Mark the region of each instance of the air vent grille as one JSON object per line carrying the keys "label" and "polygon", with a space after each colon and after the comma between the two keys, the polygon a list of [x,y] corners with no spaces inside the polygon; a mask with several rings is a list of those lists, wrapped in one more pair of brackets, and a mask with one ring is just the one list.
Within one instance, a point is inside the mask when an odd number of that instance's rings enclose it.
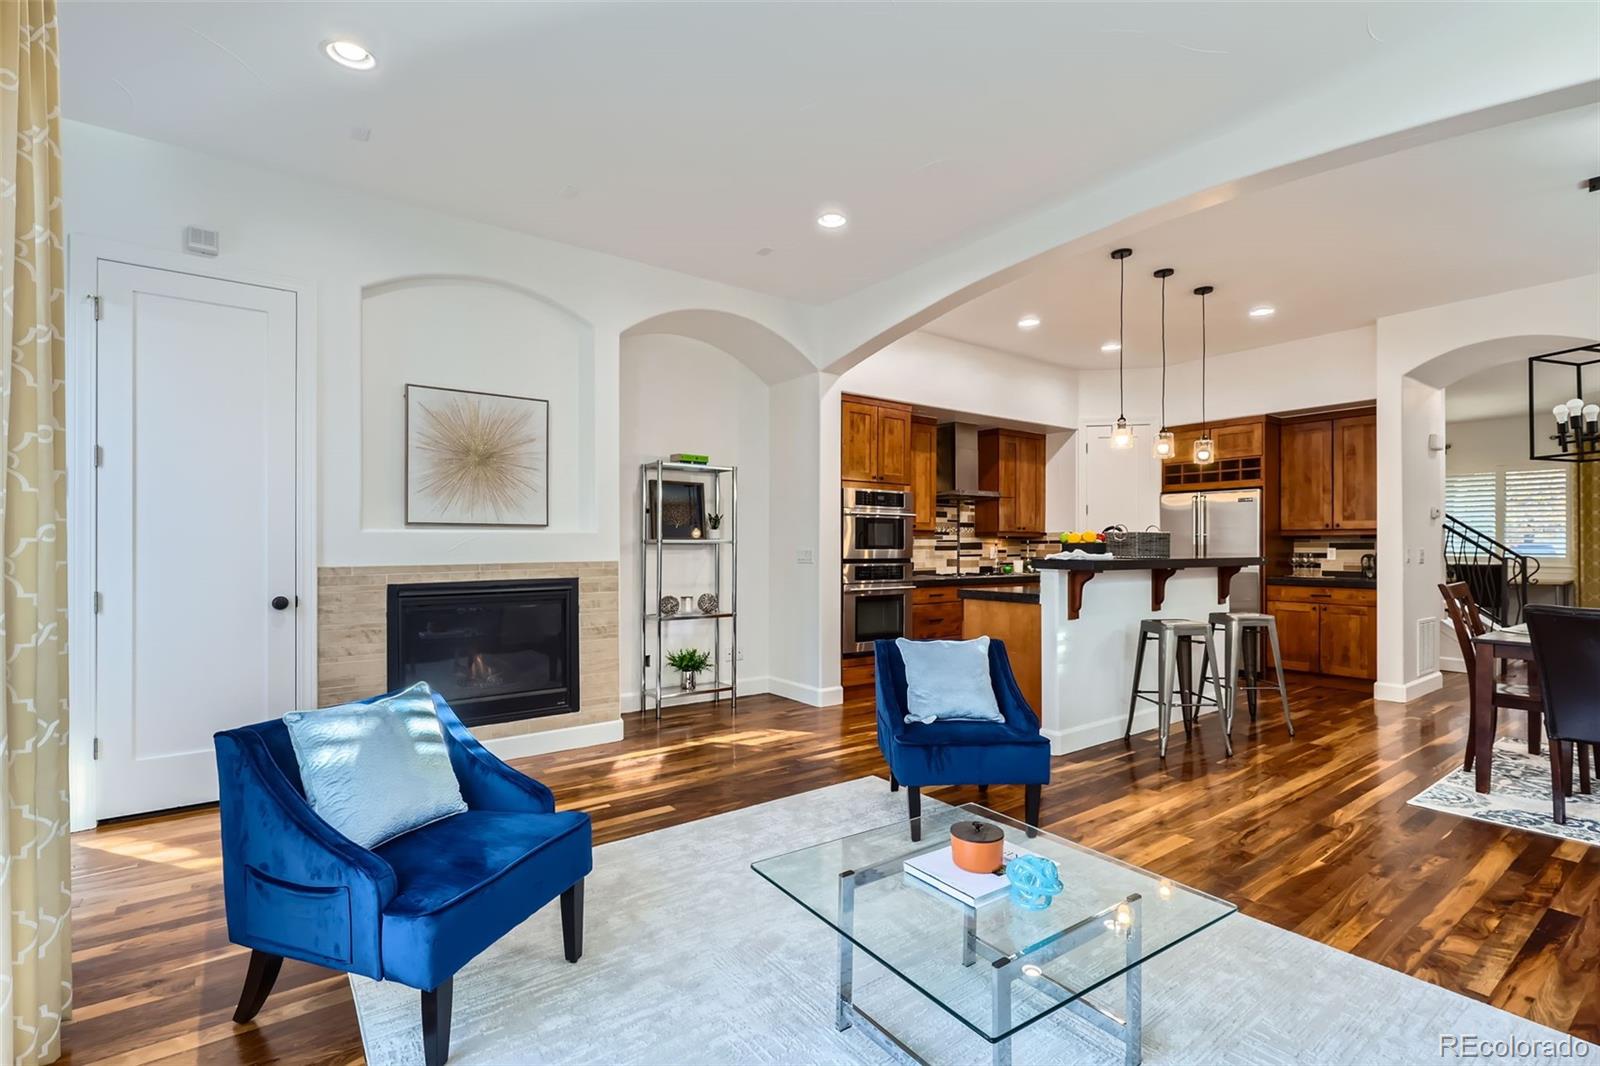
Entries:
{"label": "air vent grille", "polygon": [[184,247],[186,251],[195,254],[214,257],[220,253],[220,238],[219,231],[195,226],[187,226],[184,231]]}
{"label": "air vent grille", "polygon": [[1418,619],[1417,628],[1417,662],[1419,675],[1430,673],[1439,670],[1439,647],[1438,643],[1439,623],[1436,617]]}

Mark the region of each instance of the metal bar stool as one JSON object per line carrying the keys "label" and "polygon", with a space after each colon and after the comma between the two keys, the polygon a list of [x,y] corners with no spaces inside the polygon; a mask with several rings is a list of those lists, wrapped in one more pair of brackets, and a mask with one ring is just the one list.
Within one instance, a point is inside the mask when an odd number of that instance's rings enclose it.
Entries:
{"label": "metal bar stool", "polygon": [[[1275,620],[1271,614],[1249,612],[1213,612],[1208,619],[1208,628],[1214,631],[1219,627],[1223,630],[1224,660],[1228,664],[1224,684],[1228,708],[1226,723],[1230,734],[1240,694],[1246,695],[1247,709],[1253,723],[1257,717],[1258,692],[1276,689],[1281,699],[1284,720],[1290,737],[1295,735],[1286,688]],[[1262,684],[1261,642],[1263,635],[1270,641],[1276,677],[1275,684]],[[1247,680],[1243,685],[1238,679],[1242,668]]]}
{"label": "metal bar stool", "polygon": [[[1176,619],[1148,619],[1141,621],[1126,737],[1131,734],[1137,703],[1141,699],[1157,704],[1158,710],[1160,758],[1166,757],[1175,680],[1178,688],[1186,737],[1196,725],[1201,707],[1213,706],[1223,727],[1223,738],[1227,755],[1232,754],[1225,689],[1220,682],[1220,660],[1216,654],[1210,625],[1196,621]],[[1147,642],[1152,637],[1157,640],[1159,658],[1158,689],[1139,689]],[[1199,688],[1192,688],[1192,652],[1197,643],[1203,650]],[[1208,672],[1211,676],[1214,695],[1208,698],[1204,693]]]}

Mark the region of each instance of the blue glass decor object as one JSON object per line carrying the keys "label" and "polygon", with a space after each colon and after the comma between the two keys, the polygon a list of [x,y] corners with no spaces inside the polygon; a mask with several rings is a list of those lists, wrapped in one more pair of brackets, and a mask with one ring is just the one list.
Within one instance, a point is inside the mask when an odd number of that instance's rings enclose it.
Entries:
{"label": "blue glass decor object", "polygon": [[1056,863],[1040,856],[1030,855],[1019,857],[1006,864],[1006,875],[1011,884],[1010,891],[1011,898],[1022,908],[1030,910],[1042,910],[1050,907],[1054,896],[1064,890]]}

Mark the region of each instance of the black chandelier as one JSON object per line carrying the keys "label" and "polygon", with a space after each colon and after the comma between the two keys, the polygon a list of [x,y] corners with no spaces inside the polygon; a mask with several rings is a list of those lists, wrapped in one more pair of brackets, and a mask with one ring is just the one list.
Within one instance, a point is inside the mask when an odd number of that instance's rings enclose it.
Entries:
{"label": "black chandelier", "polygon": [[[1585,397],[1584,369],[1600,363],[1600,343],[1532,356],[1528,362],[1529,436],[1530,458],[1534,460],[1577,462],[1600,461],[1600,403]],[[1537,398],[1541,396],[1571,396],[1549,408],[1544,407]],[[1590,390],[1600,396],[1600,370],[1591,374]]]}

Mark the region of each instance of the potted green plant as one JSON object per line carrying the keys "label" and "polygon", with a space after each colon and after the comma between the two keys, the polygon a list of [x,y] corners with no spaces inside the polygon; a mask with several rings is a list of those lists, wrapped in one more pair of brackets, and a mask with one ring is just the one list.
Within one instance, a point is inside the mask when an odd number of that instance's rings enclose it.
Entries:
{"label": "potted green plant", "polygon": [[719,531],[722,524],[723,514],[714,512],[707,515],[707,519],[710,529],[714,532]]}
{"label": "potted green plant", "polygon": [[712,660],[709,653],[698,649],[680,649],[667,656],[667,663],[681,674],[681,690],[690,691],[696,689],[696,675],[711,666]]}

